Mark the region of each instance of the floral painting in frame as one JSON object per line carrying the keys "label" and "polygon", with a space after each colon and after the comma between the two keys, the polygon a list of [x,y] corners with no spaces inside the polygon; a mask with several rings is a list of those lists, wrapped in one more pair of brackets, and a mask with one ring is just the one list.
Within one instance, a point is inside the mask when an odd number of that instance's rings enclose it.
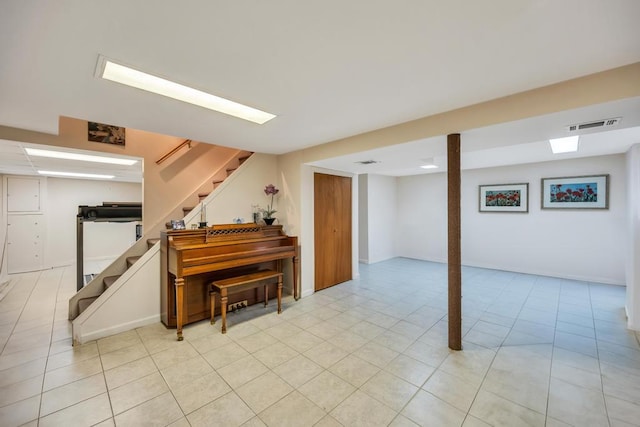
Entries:
{"label": "floral painting in frame", "polygon": [[594,175],[590,176],[563,177],[553,178],[543,178],[541,183],[542,193],[542,209],[608,209],[608,195],[609,175]]}

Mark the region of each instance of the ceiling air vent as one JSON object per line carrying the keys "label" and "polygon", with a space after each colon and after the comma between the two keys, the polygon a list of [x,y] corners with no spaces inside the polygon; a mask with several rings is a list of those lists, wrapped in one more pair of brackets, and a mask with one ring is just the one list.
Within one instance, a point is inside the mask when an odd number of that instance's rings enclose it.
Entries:
{"label": "ceiling air vent", "polygon": [[378,163],[378,161],[372,160],[362,160],[364,161],[359,161],[355,162],[363,165],[367,165],[374,164]]}
{"label": "ceiling air vent", "polygon": [[596,128],[605,127],[609,127],[617,125],[621,121],[621,117],[613,118],[600,120],[586,123],[578,124],[571,125],[567,126],[567,132],[574,132],[582,130]]}

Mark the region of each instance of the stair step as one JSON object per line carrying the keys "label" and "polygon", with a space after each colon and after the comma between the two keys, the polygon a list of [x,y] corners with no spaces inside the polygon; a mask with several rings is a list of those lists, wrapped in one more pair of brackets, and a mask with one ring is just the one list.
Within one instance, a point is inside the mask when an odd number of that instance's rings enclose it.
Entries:
{"label": "stair step", "polygon": [[224,181],[222,180],[217,180],[212,182],[214,187],[214,189]]}
{"label": "stair step", "polygon": [[83,298],[78,301],[78,305],[79,313],[80,314],[88,308],[94,301],[98,299],[98,296],[93,297]]}
{"label": "stair step", "polygon": [[149,249],[153,247],[156,243],[160,241],[160,238],[151,238],[147,239],[147,244]]}
{"label": "stair step", "polygon": [[183,214],[185,215],[187,214],[195,208],[193,207],[183,207],[182,210],[183,210]]}
{"label": "stair step", "polygon": [[199,201],[201,201],[209,195],[210,193],[206,192],[208,193],[199,193],[198,195]]}
{"label": "stair step", "polygon": [[105,288],[109,288],[120,276],[121,275],[117,275],[115,276],[108,276],[103,279],[103,283],[105,286]]}
{"label": "stair step", "polygon": [[252,155],[248,155],[240,157],[238,159],[239,164],[241,165]]}
{"label": "stair step", "polygon": [[227,176],[228,176],[236,170],[238,168],[229,168],[231,169],[226,169]]}
{"label": "stair step", "polygon": [[127,268],[130,268],[135,262],[141,258],[141,256],[132,256],[126,258]]}

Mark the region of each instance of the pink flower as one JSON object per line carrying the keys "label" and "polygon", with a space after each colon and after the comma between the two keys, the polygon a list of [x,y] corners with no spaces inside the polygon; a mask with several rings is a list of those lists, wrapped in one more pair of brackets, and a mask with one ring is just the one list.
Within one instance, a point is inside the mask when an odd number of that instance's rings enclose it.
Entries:
{"label": "pink flower", "polygon": [[264,214],[265,214],[265,218],[272,218],[272,215],[277,212],[277,211],[273,209],[274,205],[274,196],[280,191],[272,184],[266,185],[264,191],[267,196],[271,195],[271,205],[267,205],[267,209],[263,210]]}

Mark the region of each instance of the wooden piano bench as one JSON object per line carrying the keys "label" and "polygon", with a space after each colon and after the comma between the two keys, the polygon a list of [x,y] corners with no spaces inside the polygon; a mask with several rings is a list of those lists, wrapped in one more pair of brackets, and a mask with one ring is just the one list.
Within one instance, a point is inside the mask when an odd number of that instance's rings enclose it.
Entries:
{"label": "wooden piano bench", "polygon": [[272,270],[265,270],[257,272],[215,281],[210,284],[211,321],[211,325],[215,323],[215,299],[216,295],[220,295],[220,300],[222,323],[221,332],[226,334],[226,318],[228,295],[238,292],[257,288],[261,285],[264,285],[264,305],[267,306],[268,302],[268,283],[264,282],[270,279],[277,278],[277,292],[278,314],[282,311],[281,304],[283,280],[283,273]]}

